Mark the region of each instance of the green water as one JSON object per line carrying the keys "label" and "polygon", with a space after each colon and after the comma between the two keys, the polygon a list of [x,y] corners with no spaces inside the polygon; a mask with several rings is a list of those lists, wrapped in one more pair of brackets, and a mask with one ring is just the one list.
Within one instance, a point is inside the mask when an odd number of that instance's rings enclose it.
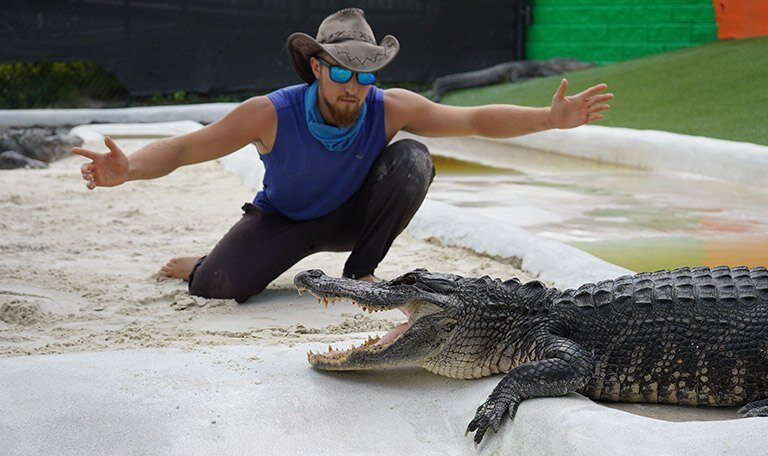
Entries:
{"label": "green water", "polygon": [[569,244],[604,260],[634,271],[653,271],[661,269],[672,269],[687,266],[706,265],[707,254],[705,244],[702,240],[689,237],[675,236],[667,238],[637,239],[625,239],[609,242],[570,242]]}
{"label": "green water", "polygon": [[437,175],[429,196],[500,221],[500,230],[506,224],[520,226],[533,233],[571,245],[604,260],[635,271],[650,271],[688,266],[744,265],[749,266],[768,265],[768,189],[682,174],[653,172],[585,163],[574,167],[572,157],[565,157],[569,164],[559,169],[558,156],[550,155],[548,165],[532,167],[522,161],[519,169],[505,169],[435,156]]}

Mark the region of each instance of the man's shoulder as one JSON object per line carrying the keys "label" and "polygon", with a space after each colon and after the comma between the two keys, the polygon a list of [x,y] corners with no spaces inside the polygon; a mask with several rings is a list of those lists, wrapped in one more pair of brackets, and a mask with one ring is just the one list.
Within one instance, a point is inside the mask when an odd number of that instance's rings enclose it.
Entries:
{"label": "man's shoulder", "polygon": [[305,91],[308,85],[304,83],[281,88],[267,94],[266,96],[274,105],[276,109],[279,109],[292,106],[303,103]]}
{"label": "man's shoulder", "polygon": [[240,103],[237,110],[241,111],[250,112],[268,110],[275,111],[274,105],[270,99],[265,95],[260,96],[255,96],[245,100]]}
{"label": "man's shoulder", "polygon": [[432,103],[428,99],[419,94],[406,89],[398,88],[391,88],[383,91],[383,98],[385,106],[388,110],[396,111],[403,110],[407,111],[418,108],[426,103]]}
{"label": "man's shoulder", "polygon": [[242,102],[233,110],[227,115],[234,120],[248,125],[252,124],[269,125],[276,123],[276,110],[272,102],[265,96],[255,96]]}
{"label": "man's shoulder", "polygon": [[382,91],[385,102],[411,102],[413,103],[427,101],[427,99],[421,95],[415,92],[406,89],[400,88],[389,88]]}

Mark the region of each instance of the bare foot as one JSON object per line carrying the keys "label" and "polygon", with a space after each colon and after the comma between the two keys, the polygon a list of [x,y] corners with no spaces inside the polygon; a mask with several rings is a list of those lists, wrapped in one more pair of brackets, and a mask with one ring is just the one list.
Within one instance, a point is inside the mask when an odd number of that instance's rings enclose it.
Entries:
{"label": "bare foot", "polygon": [[201,258],[198,256],[185,256],[181,257],[175,257],[168,261],[161,269],[158,274],[160,279],[174,278],[181,279],[185,281],[189,281],[189,276],[195,264]]}
{"label": "bare foot", "polygon": [[382,282],[383,280],[376,277],[372,274],[367,274],[367,275],[359,277],[356,279],[363,281],[373,283]]}

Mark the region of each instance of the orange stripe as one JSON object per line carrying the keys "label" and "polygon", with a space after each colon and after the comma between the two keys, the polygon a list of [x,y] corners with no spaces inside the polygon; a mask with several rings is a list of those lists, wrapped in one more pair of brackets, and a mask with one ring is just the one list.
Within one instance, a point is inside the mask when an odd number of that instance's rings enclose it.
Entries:
{"label": "orange stripe", "polygon": [[768,35],[768,1],[764,0],[713,0],[716,19],[718,26],[718,39],[744,38],[763,36]]}

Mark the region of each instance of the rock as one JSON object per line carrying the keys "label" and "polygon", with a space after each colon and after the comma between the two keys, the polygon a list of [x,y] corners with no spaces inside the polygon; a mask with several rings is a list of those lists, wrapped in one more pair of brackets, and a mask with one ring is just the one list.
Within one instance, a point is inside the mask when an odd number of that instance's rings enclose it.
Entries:
{"label": "rock", "polygon": [[10,169],[25,168],[40,169],[49,167],[47,163],[24,156],[12,150],[10,150],[0,153],[0,169]]}
{"label": "rock", "polygon": [[82,139],[71,135],[58,133],[54,128],[38,127],[31,128],[12,128],[0,129],[0,150],[12,150],[33,159],[45,162],[51,162],[69,154],[71,147],[82,145]]}
{"label": "rock", "polygon": [[13,300],[0,306],[0,321],[10,324],[28,326],[33,325],[43,320],[43,313],[40,308],[39,304],[32,302],[26,302],[18,300]]}
{"label": "rock", "polygon": [[181,297],[176,299],[170,306],[176,310],[185,310],[196,305],[195,300],[190,296]]}

